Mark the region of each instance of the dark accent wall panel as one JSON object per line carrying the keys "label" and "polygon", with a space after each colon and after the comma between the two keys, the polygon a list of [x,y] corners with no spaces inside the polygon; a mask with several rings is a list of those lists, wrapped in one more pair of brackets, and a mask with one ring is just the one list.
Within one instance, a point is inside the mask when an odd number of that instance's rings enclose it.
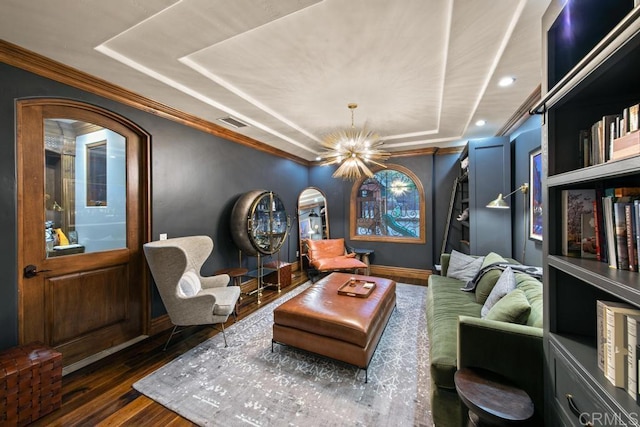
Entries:
{"label": "dark accent wall panel", "polygon": [[[541,147],[541,138],[540,117],[534,115],[512,135],[513,171],[513,183],[512,188],[516,188],[525,183],[529,183],[529,152]],[[518,193],[513,200],[512,213],[513,258],[527,265],[542,266],[542,242],[528,239],[529,228],[528,217],[525,225],[523,209],[529,210],[529,194],[527,194],[526,203],[521,193]],[[524,260],[522,259],[523,245],[525,254]]]}
{"label": "dark accent wall panel", "polygon": [[[497,137],[469,141],[469,161],[470,209],[469,213],[470,227],[470,249],[472,255],[484,255],[490,252],[495,252],[503,256],[511,257],[511,215],[510,210],[490,209],[485,206],[497,197],[498,193],[505,195],[511,193],[511,162],[510,145],[508,139],[504,137]],[[512,206],[512,198],[507,198],[506,202]]]}
{"label": "dark accent wall panel", "polygon": [[[160,233],[166,233],[171,237],[195,234],[206,234],[213,237],[215,245],[213,255],[204,265],[203,274],[210,274],[217,269],[238,264],[238,252],[228,231],[229,216],[236,199],[246,191],[263,188],[278,193],[284,201],[288,213],[294,217],[298,193],[308,185],[308,168],[289,160],[237,144],[164,118],[130,107],[36,75],[0,62],[0,203],[0,227],[3,231],[3,255],[0,259],[0,317],[3,327],[0,333],[0,350],[18,343],[17,304],[17,263],[15,128],[15,101],[22,98],[35,97],[58,97],[75,99],[104,107],[132,120],[152,135],[150,151],[152,184],[151,199],[152,239],[157,239]],[[166,312],[152,284],[152,318]],[[295,241],[285,244],[281,252],[282,259],[295,260]]]}

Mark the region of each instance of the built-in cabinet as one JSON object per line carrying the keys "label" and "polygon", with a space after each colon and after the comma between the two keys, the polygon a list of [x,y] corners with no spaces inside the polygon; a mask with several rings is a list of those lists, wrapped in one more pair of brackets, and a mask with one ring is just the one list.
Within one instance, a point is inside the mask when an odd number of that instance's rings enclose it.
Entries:
{"label": "built-in cabinet", "polygon": [[497,137],[469,141],[465,150],[468,152],[468,173],[462,189],[461,200],[467,195],[468,199],[469,214],[468,223],[468,253],[475,255],[484,255],[490,252],[495,252],[505,257],[511,257],[512,250],[511,235],[511,211],[486,208],[488,203],[496,198],[499,193],[506,194],[511,193],[511,155],[509,139],[505,137]]}
{"label": "built-in cabinet", "polygon": [[460,155],[459,168],[459,175],[456,188],[456,211],[460,214],[455,218],[459,225],[460,235],[458,251],[463,253],[470,254],[470,229],[469,212],[470,208],[469,181],[469,171],[468,164],[469,160],[468,153],[468,146],[467,144]]}
{"label": "built-in cabinet", "polygon": [[640,9],[630,1],[602,1],[586,0],[581,2],[553,2],[543,19],[544,61],[546,74],[543,84],[543,98],[535,112],[545,115],[542,133],[543,171],[543,250],[545,323],[544,327],[546,363],[545,394],[547,424],[576,426],[595,425],[638,425],[640,407],[624,388],[612,386],[598,366],[596,300],[627,302],[640,308],[640,273],[610,268],[607,263],[591,258],[562,256],[563,216],[562,200],[563,190],[582,189],[604,190],[608,188],[640,186],[640,157],[631,157],[585,167],[579,134],[606,115],[620,113],[626,108],[640,102]]}
{"label": "built-in cabinet", "polygon": [[441,252],[449,252],[453,249],[466,254],[479,255],[495,252],[507,257],[511,257],[511,216],[508,210],[487,209],[486,205],[500,194],[507,194],[511,192],[511,160],[509,139],[500,137],[468,141],[461,152],[458,162],[458,174],[453,184],[448,215]]}

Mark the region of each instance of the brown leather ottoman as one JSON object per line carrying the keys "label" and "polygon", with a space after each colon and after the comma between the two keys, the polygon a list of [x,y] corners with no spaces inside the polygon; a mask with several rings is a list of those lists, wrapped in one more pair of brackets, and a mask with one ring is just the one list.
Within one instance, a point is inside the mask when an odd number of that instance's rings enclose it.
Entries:
{"label": "brown leather ottoman", "polygon": [[[395,282],[388,279],[343,273],[333,273],[319,281],[305,291],[274,309],[273,342],[285,344],[360,367],[366,371],[378,343],[396,303]],[[350,277],[375,282],[377,286],[367,298],[338,295],[338,289],[348,281]]]}

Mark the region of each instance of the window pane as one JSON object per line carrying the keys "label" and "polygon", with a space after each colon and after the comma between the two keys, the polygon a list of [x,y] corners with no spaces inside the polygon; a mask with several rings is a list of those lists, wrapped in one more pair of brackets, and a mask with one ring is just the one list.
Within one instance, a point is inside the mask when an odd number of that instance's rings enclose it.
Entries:
{"label": "window pane", "polygon": [[355,199],[356,236],[376,236],[396,238],[421,238],[423,227],[421,227],[421,196],[420,191],[414,180],[405,173],[390,168],[375,173],[373,178],[365,179],[359,187]]}
{"label": "window pane", "polygon": [[45,126],[45,244],[47,256],[51,257],[126,248],[126,139],[120,134],[93,124],[65,119],[45,119]]}

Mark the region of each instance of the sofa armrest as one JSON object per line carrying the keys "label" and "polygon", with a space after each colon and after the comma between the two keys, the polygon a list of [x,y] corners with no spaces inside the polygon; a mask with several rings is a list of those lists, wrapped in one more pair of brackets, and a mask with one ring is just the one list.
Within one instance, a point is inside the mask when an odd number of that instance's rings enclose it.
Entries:
{"label": "sofa armrest", "polygon": [[544,360],[543,341],[543,332],[541,328],[464,316],[460,316],[458,326],[458,346],[457,357],[458,369],[466,367],[476,367],[486,369],[504,376],[529,394],[533,401],[536,409],[536,418],[542,417],[542,409],[544,404],[543,373]]}

